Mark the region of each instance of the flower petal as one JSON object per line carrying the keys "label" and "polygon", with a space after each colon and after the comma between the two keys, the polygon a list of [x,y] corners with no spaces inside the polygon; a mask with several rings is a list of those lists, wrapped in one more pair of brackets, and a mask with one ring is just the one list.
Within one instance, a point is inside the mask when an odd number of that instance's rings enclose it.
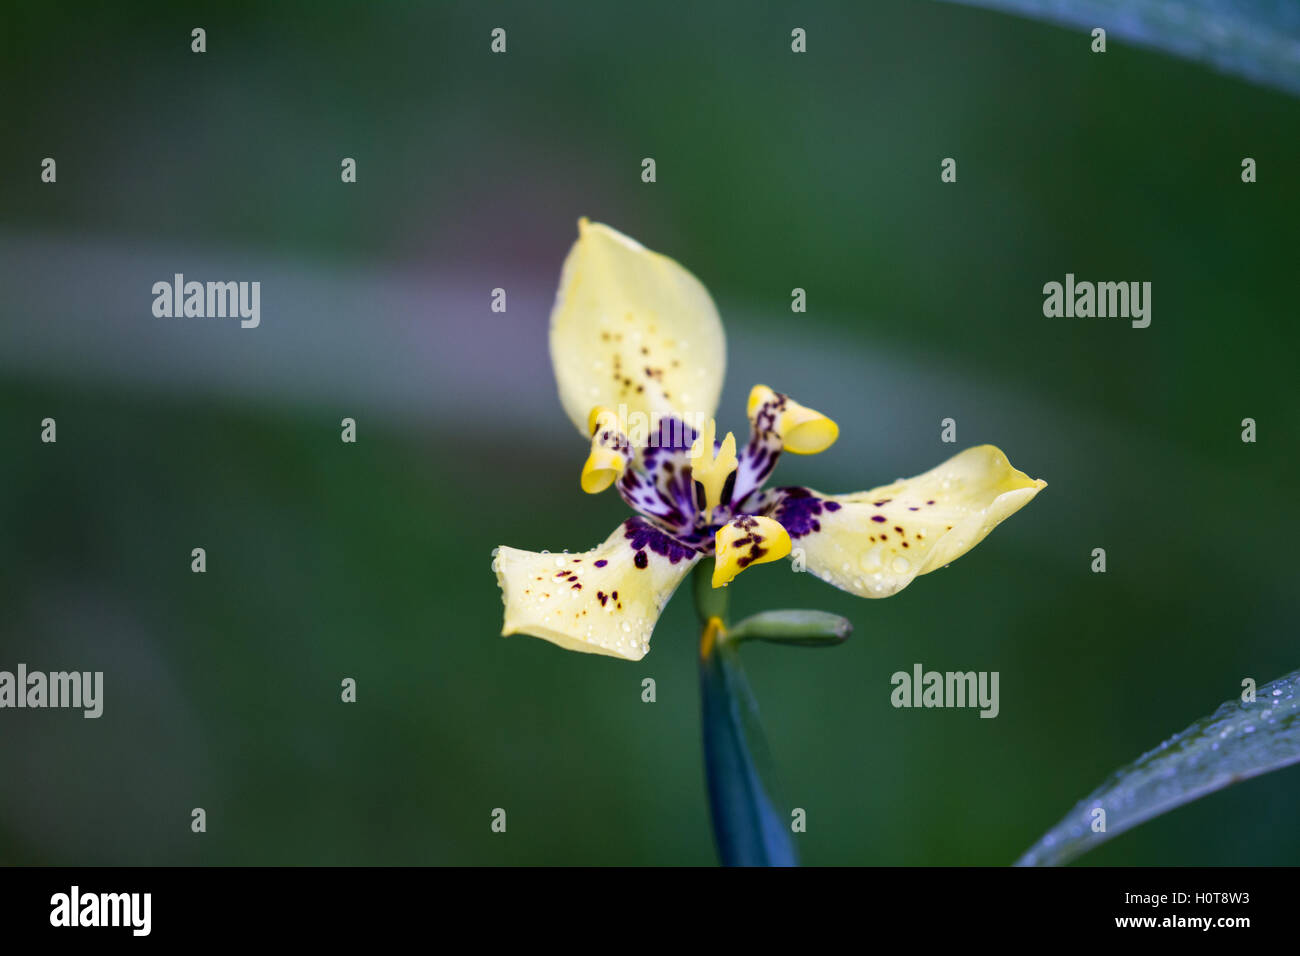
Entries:
{"label": "flower petal", "polygon": [[580,481],[583,491],[589,494],[597,494],[604,491],[624,474],[633,455],[627,437],[620,429],[616,416],[609,409],[598,407],[592,409],[589,418],[589,428],[591,436],[591,450],[582,470]]}
{"label": "flower petal", "polygon": [[747,415],[751,424],[750,438],[741,453],[732,498],[733,505],[743,505],[747,496],[762,486],[775,467],[783,450],[798,454],[816,454],[830,447],[839,436],[838,425],[822,413],[802,405],[762,384],[753,386],[747,404]]}
{"label": "flower petal", "polygon": [[634,464],[625,471],[617,485],[619,493],[630,507],[672,534],[682,534],[693,528],[696,508],[696,499],[691,470],[691,450],[698,437],[696,430],[677,418],[661,418],[657,431],[648,438],[641,436],[631,442],[634,452]]}
{"label": "flower petal", "polygon": [[623,522],[607,540],[590,551],[574,554],[535,553],[502,546],[497,550],[493,563],[506,607],[502,635],[521,633],[545,639],[565,649],[638,660],[644,656],[659,613],[700,555],[637,517]]}
{"label": "flower petal", "polygon": [[824,495],[806,488],[776,488],[764,494],[762,511],[779,521],[791,536],[796,561],[801,554],[807,569],[832,585],[863,597],[887,597],[904,588],[917,576],[946,565],[974,547],[1002,521],[1029,502],[1047,483],[1030,477],[1012,467],[1004,454],[991,444],[970,448],[922,475],[870,491],[840,496]]}
{"label": "flower petal", "polygon": [[564,410],[586,438],[589,412],[595,405],[626,411],[628,416],[645,414],[647,428],[653,428],[652,415],[678,415],[691,421],[714,416],[725,370],[725,337],[717,311],[704,285],[675,261],[650,251],[609,226],[579,221],[579,237],[565,261],[550,327],[551,354]]}
{"label": "flower petal", "polygon": [[721,527],[715,535],[715,566],[711,581],[713,588],[725,587],[742,571],[751,565],[772,562],[787,556],[791,549],[791,540],[787,532],[776,520],[760,515],[740,515]]}

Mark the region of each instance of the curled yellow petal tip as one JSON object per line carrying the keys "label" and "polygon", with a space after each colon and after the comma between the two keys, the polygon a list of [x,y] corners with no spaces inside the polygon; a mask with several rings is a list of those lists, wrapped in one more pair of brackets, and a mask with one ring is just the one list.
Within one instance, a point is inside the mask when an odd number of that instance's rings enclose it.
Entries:
{"label": "curled yellow petal tip", "polygon": [[796,405],[796,409],[787,411],[785,415],[785,432],[783,436],[784,449],[795,454],[817,454],[827,449],[838,439],[839,429],[837,423],[828,417],[814,410]]}
{"label": "curled yellow petal tip", "polygon": [[820,453],[828,448],[839,438],[839,425],[827,416],[761,384],[752,388],[747,405],[747,415],[753,421],[765,405],[771,417],[769,426],[781,439],[783,449],[792,453],[808,455]]}
{"label": "curled yellow petal tip", "polygon": [[606,490],[621,476],[626,466],[626,458],[610,448],[594,446],[584,464],[580,480],[583,491],[589,494],[597,494]]}
{"label": "curled yellow petal tip", "polygon": [[602,405],[591,408],[588,418],[588,425],[591,436],[591,450],[584,464],[580,480],[582,489],[589,494],[597,494],[609,488],[625,471],[629,460],[627,441],[612,411]]}
{"label": "curled yellow petal tip", "polygon": [[749,566],[778,560],[790,554],[792,546],[788,533],[776,520],[762,516],[742,515],[720,528],[715,536],[715,562],[712,580],[713,588],[726,586],[742,571]]}

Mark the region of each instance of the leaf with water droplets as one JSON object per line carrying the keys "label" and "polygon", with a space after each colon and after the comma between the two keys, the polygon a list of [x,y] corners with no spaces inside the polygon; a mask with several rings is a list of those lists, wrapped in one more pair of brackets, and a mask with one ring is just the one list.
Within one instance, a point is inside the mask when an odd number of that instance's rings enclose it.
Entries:
{"label": "leaf with water droplets", "polygon": [[[1114,773],[1023,855],[1016,865],[1058,865],[1068,862],[1114,836],[1148,820],[1231,784],[1300,762],[1300,670],[1259,688],[1252,702],[1231,700],[1130,764]],[[1097,808],[1105,811],[1105,830],[1097,833],[1092,828]]]}

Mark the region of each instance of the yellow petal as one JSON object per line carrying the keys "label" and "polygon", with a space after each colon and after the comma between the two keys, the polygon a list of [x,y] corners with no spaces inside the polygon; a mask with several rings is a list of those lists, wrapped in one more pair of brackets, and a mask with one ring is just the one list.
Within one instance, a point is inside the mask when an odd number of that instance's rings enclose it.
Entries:
{"label": "yellow petal", "polygon": [[916,577],[946,565],[979,544],[998,524],[1029,502],[1047,482],[1033,479],[1012,467],[1004,454],[991,444],[970,448],[922,475],[865,492],[839,496],[821,494],[807,489],[775,489],[768,512],[790,532],[795,560],[804,562],[807,570],[835,586],[863,597],[888,597],[906,586]]}
{"label": "yellow petal", "polygon": [[709,511],[719,505],[728,479],[737,468],[736,443],[734,433],[728,432],[715,453],[714,444],[717,424],[710,418],[704,425],[690,451],[690,458],[693,481],[699,484],[703,491],[704,500],[703,509]]}
{"label": "yellow petal", "polygon": [[592,449],[584,465],[580,480],[582,490],[589,494],[597,494],[609,488],[622,474],[626,466],[626,458],[614,450],[593,444]]}
{"label": "yellow petal", "polygon": [[784,450],[797,454],[817,454],[829,448],[838,438],[839,428],[835,422],[820,412],[802,405],[785,395],[776,392],[764,385],[756,385],[751,391],[748,403],[748,416],[753,424],[756,432],[771,431],[777,435]]}
{"label": "yellow petal", "polygon": [[700,556],[637,518],[622,523],[606,541],[589,551],[573,554],[536,553],[503,546],[498,548],[493,562],[505,607],[502,636],[521,633],[541,638],[566,649],[636,660],[643,658],[659,613]]}
{"label": "yellow petal", "polygon": [[656,426],[651,416],[678,415],[692,422],[714,416],[725,370],[725,337],[717,311],[705,287],[674,260],[650,251],[610,227],[582,220],[579,224],[579,237],[564,262],[558,294],[551,316],[550,346],[560,397],[567,414],[586,437],[589,412],[597,405],[617,410],[629,420],[629,429],[647,433]]}
{"label": "yellow petal", "polygon": [[752,515],[740,515],[719,529],[715,536],[715,564],[712,580],[713,588],[725,586],[747,567],[778,560],[790,554],[791,540],[785,529],[776,521],[768,517]]}
{"label": "yellow petal", "polygon": [[591,434],[591,449],[583,468],[580,481],[582,489],[589,494],[597,494],[607,489],[624,473],[631,459],[631,449],[626,435],[621,431],[615,415],[611,410],[601,407],[592,408],[589,418],[589,427]]}

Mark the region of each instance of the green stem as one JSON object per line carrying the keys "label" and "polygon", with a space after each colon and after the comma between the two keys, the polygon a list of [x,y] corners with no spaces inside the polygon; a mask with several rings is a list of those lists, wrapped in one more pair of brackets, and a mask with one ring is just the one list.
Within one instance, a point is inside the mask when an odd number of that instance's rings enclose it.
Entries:
{"label": "green stem", "polygon": [[725,626],[728,622],[728,604],[726,588],[712,588],[712,576],[714,568],[714,558],[705,558],[699,562],[693,572],[692,587],[697,614],[702,625],[706,625],[711,618],[718,617]]}

